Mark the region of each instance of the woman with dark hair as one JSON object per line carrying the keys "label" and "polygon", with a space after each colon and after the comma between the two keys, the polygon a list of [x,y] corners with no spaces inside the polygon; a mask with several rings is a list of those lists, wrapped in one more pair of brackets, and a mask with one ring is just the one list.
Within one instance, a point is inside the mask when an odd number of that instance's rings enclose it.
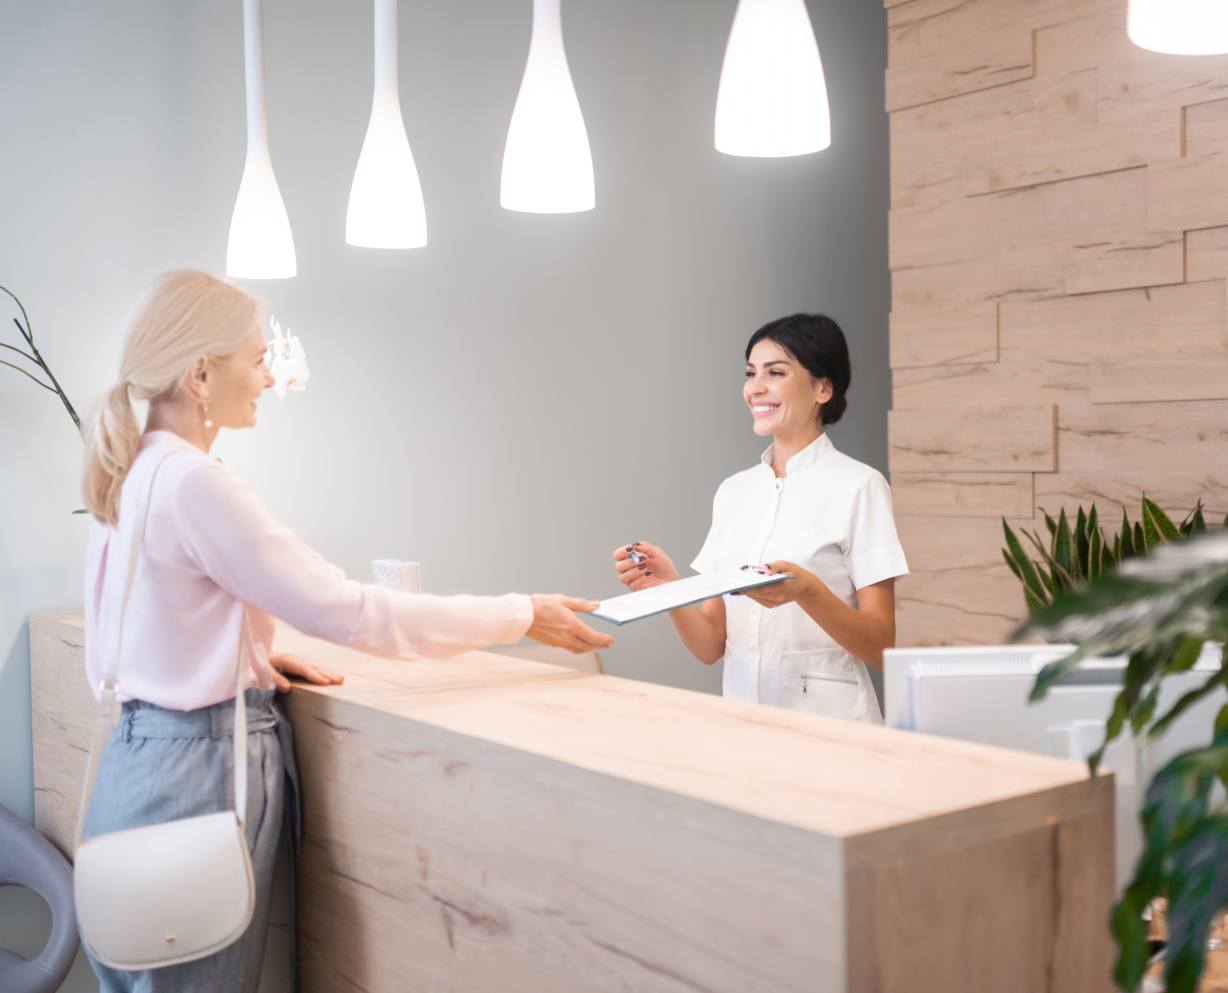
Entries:
{"label": "woman with dark hair", "polygon": [[[724,658],[723,695],[729,698],[770,704],[849,719],[882,722],[867,666],[882,667],[883,650],[895,644],[894,579],[909,571],[895,529],[889,487],[880,472],[837,451],[825,431],[842,416],[851,379],[847,342],[837,323],[826,316],[798,314],[767,323],[752,336],[746,348],[746,379],[743,391],[756,434],[773,438],[759,464],[725,479],[715,495],[711,531],[691,567],[702,574],[766,561],[768,570],[793,576],[790,580],[671,611],[671,618],[688,650],[707,665]],[[676,580],[680,575],[663,549],[643,541],[616,549],[613,557],[620,581],[633,591]]]}

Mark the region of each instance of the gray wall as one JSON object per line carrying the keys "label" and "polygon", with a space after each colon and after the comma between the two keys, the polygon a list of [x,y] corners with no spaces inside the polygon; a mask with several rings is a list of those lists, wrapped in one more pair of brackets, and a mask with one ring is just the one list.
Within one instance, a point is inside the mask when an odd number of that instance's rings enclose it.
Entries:
{"label": "gray wall", "polygon": [[[401,5],[400,52],[402,103],[428,206],[429,247],[387,254],[344,245],[344,208],[370,102],[371,10],[365,1],[267,0],[265,22],[271,147],[298,248],[299,278],[249,284],[305,342],[314,375],[308,392],[263,402],[260,429],[223,438],[215,451],[251,481],[273,510],[328,557],[364,578],[370,557],[418,558],[430,592],[564,591],[599,597],[618,591],[607,559],[615,544],[640,537],[662,543],[684,567],[705,535],[716,483],[756,459],[761,446],[740,403],[741,349],[754,327],[787,311],[821,308],[842,322],[851,340],[855,374],[849,414],[833,434],[841,448],[883,469],[889,385],[886,336],[887,120],[881,106],[886,32],[881,4],[864,0],[810,0],[832,99],[834,146],[821,154],[777,161],[728,158],[712,150],[713,101],[734,0],[567,0],[563,18],[570,64],[591,137],[598,209],[572,216],[518,215],[497,207],[502,144],[528,47],[529,0],[407,0]],[[126,313],[153,274],[177,266],[223,271],[227,229],[245,150],[240,2],[3,2],[0,6],[0,119],[7,148],[0,158],[0,280],[27,303],[43,351],[79,408],[91,409],[115,377]],[[32,817],[27,613],[79,604],[84,518],[75,518],[80,444],[57,400],[7,368],[0,371],[0,803]],[[666,619],[624,628],[606,659],[612,673],[719,693],[719,671],[696,664],[677,644]]]}

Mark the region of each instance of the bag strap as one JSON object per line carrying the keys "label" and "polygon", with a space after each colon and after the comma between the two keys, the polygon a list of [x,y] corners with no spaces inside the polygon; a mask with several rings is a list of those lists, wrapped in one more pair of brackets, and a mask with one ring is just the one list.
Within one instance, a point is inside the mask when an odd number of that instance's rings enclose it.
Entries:
{"label": "bag strap", "polygon": [[[144,502],[132,534],[124,591],[118,619],[114,654],[109,658],[100,689],[98,716],[89,753],[78,813],[74,849],[80,844],[102,754],[120,713],[118,698],[118,673],[123,641],[123,623],[138,564],[156,476],[161,467],[176,451],[164,454],[151,471]],[[246,814],[247,776],[247,728],[242,650],[246,623],[246,610],[244,608],[236,657],[235,710],[233,743],[234,751],[234,810],[240,826],[244,823]]]}

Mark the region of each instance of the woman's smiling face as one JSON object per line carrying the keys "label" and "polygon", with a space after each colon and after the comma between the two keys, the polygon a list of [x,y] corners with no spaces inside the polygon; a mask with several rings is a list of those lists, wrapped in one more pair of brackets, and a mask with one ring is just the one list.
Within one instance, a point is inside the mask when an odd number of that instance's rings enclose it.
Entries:
{"label": "woman's smiling face", "polygon": [[744,398],[752,413],[754,430],[757,435],[789,437],[812,431],[819,422],[819,406],[832,398],[832,386],[826,378],[816,380],[789,352],[776,342],[766,338],[756,343],[747,361]]}
{"label": "woman's smiling face", "polygon": [[256,424],[257,401],[263,391],[274,383],[264,358],[268,348],[258,325],[254,325],[248,340],[234,352],[222,358],[210,360],[212,375],[208,403],[209,416],[218,427],[237,428],[252,427]]}

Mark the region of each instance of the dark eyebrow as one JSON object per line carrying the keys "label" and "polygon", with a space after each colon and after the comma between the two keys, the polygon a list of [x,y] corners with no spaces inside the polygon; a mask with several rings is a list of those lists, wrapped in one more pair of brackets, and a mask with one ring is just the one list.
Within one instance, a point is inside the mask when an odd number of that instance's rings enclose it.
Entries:
{"label": "dark eyebrow", "polygon": [[[774,365],[784,365],[791,364],[786,360],[773,360],[763,363],[763,368],[767,368]],[[747,362],[746,364],[748,368],[753,368],[753,363]]]}

